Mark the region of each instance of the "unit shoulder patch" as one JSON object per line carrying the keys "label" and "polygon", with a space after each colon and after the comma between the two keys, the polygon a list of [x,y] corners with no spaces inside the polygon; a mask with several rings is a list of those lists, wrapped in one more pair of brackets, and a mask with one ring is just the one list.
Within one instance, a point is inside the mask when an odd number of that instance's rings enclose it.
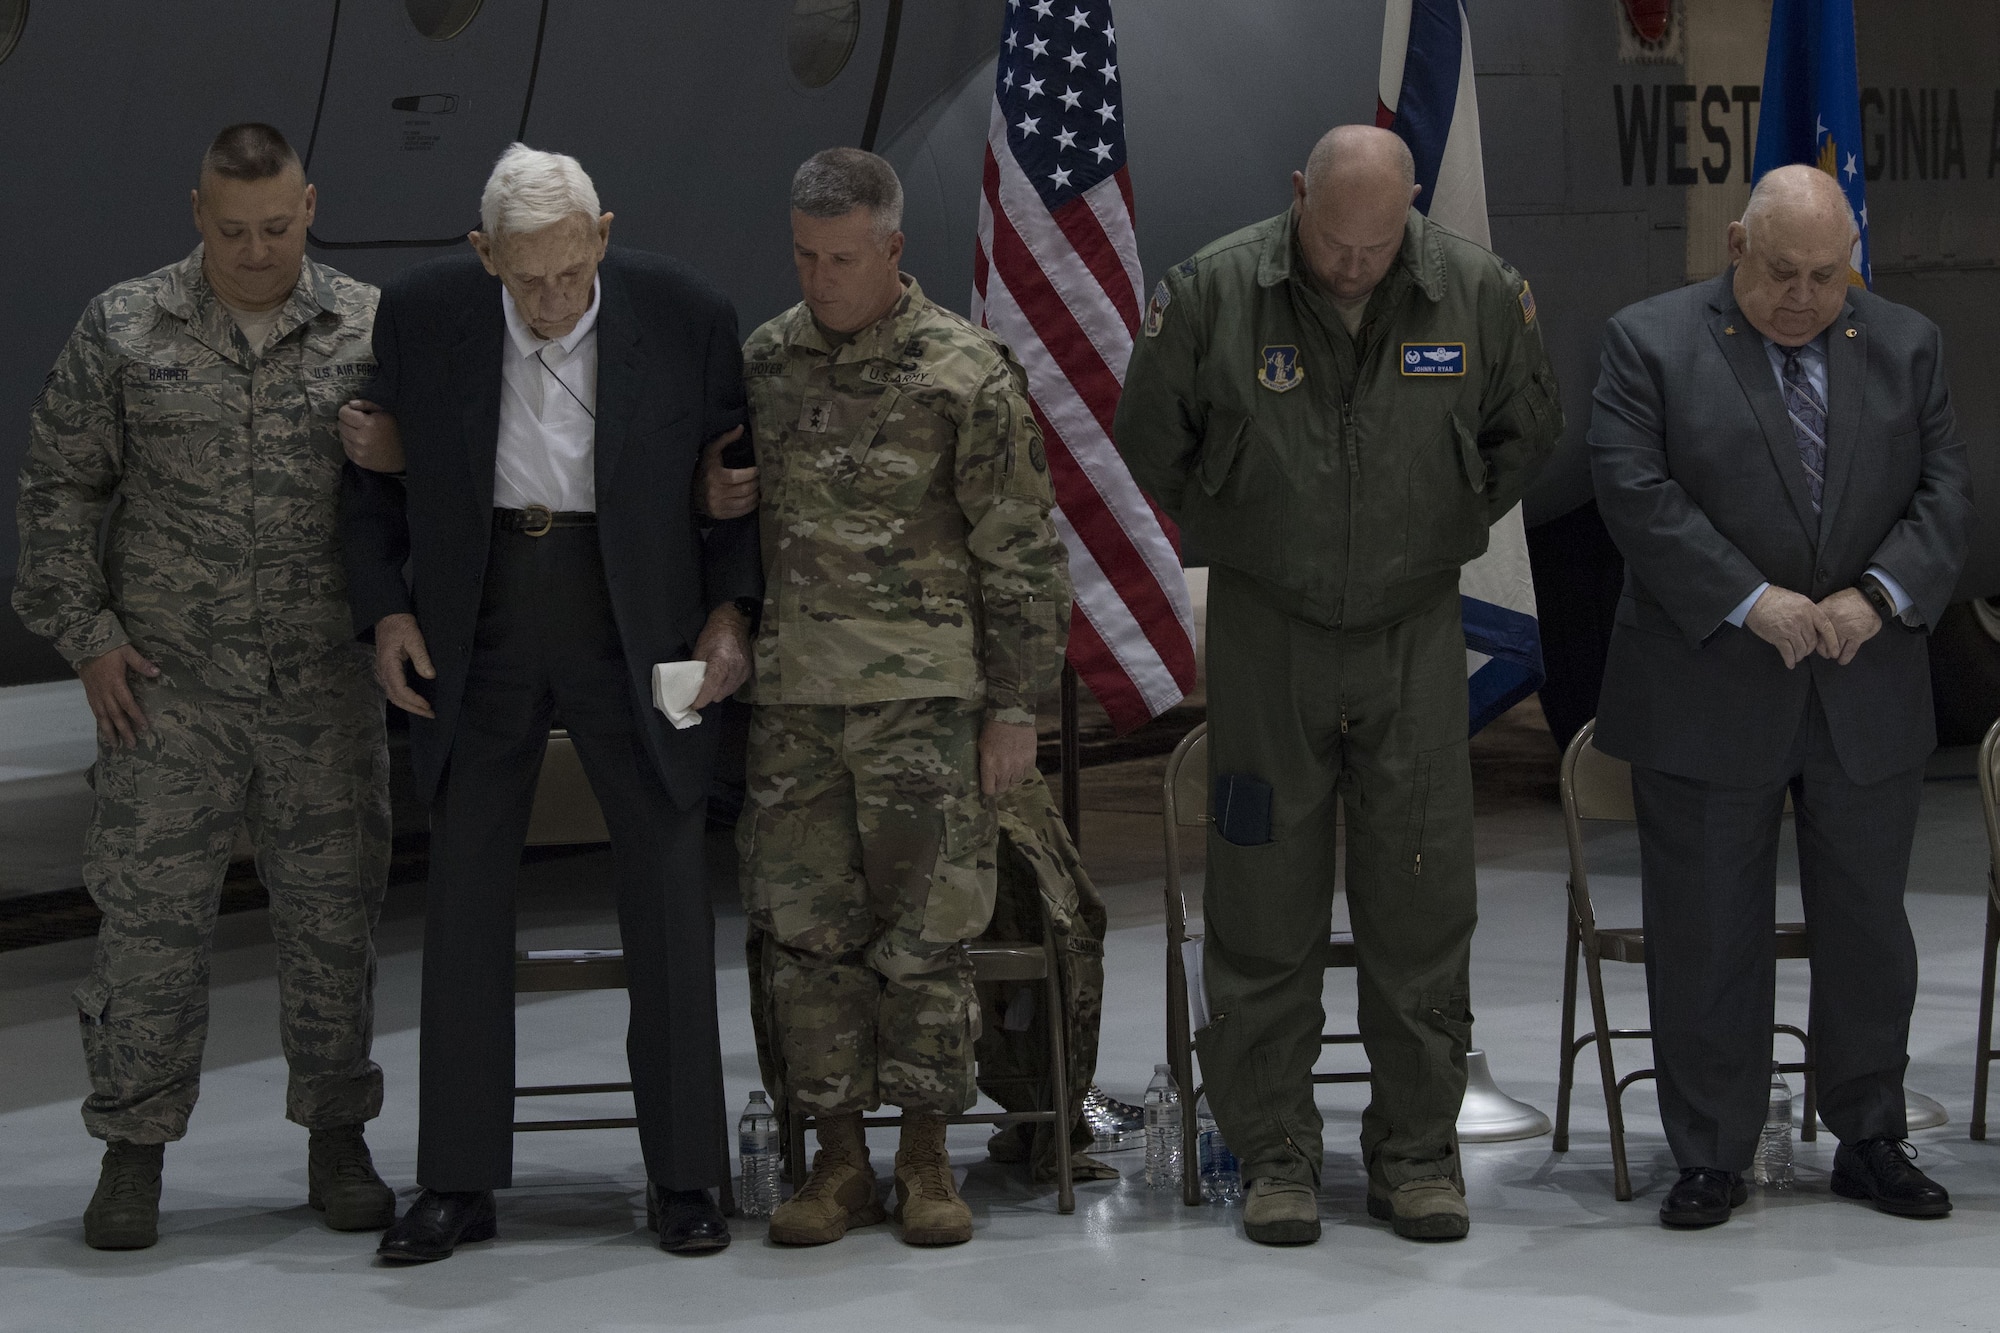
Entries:
{"label": "unit shoulder patch", "polygon": [[1258,383],[1267,389],[1281,393],[1297,388],[1304,378],[1304,370],[1300,362],[1298,348],[1293,345],[1266,345],[1260,349],[1260,365],[1257,377]]}
{"label": "unit shoulder patch", "polygon": [[1146,337],[1156,337],[1163,327],[1166,309],[1171,304],[1172,294],[1164,279],[1160,279],[1157,283],[1149,300],[1144,321],[1144,332]]}
{"label": "unit shoulder patch", "polygon": [[1401,348],[1401,373],[1406,376],[1462,376],[1466,374],[1466,345],[1461,342],[1449,343],[1402,343]]}

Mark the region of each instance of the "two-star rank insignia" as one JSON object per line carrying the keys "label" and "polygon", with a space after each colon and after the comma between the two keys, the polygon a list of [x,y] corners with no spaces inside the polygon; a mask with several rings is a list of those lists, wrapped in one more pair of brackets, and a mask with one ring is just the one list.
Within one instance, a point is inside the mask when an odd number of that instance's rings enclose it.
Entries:
{"label": "two-star rank insignia", "polygon": [[796,429],[802,432],[823,433],[830,428],[832,416],[832,403],[826,400],[807,400],[803,405]]}
{"label": "two-star rank insignia", "polygon": [[1260,385],[1272,391],[1282,393],[1298,387],[1304,377],[1297,347],[1293,345],[1265,345],[1260,352],[1260,366],[1257,378]]}

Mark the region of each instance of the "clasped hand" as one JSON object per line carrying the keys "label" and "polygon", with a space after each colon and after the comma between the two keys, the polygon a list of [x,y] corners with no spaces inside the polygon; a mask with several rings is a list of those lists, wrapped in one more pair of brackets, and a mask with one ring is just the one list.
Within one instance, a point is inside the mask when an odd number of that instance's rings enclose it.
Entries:
{"label": "clasped hand", "polygon": [[1745,618],[1745,627],[1778,650],[1789,670],[1815,652],[1844,666],[1852,661],[1860,646],[1882,629],[1882,619],[1859,589],[1845,588],[1816,603],[1802,594],[1772,585],[1758,599]]}

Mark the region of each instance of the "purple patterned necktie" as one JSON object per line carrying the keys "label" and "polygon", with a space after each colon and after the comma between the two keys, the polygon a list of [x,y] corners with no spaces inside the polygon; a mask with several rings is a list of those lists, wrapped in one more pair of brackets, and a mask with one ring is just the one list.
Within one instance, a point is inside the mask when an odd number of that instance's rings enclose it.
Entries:
{"label": "purple patterned necktie", "polygon": [[1784,398],[1802,463],[1806,471],[1808,487],[1815,513],[1821,508],[1826,460],[1825,428],[1826,416],[1825,405],[1801,361],[1799,348],[1786,348],[1783,368]]}

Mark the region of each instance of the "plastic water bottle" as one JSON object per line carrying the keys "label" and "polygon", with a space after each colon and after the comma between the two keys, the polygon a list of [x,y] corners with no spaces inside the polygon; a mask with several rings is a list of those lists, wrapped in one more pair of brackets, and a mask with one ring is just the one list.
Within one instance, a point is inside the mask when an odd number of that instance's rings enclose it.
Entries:
{"label": "plastic water bottle", "polygon": [[780,1140],[777,1119],[764,1090],[751,1092],[748,1104],[739,1120],[739,1154],[741,1173],[737,1202],[740,1215],[756,1218],[770,1217],[778,1203],[780,1167]]}
{"label": "plastic water bottle", "polygon": [[1146,1183],[1154,1190],[1168,1190],[1180,1188],[1183,1158],[1180,1095],[1168,1064],[1159,1064],[1144,1096],[1145,1123]]}
{"label": "plastic water bottle", "polygon": [[1789,1190],[1794,1186],[1792,1128],[1792,1095],[1778,1064],[1773,1061],[1766,1122],[1760,1134],[1751,1172],[1753,1182],[1767,1189]]}
{"label": "plastic water bottle", "polygon": [[1242,1199],[1240,1173],[1237,1160],[1225,1141],[1210,1108],[1208,1099],[1204,1093],[1197,1104],[1197,1148],[1200,1179],[1205,1200],[1210,1204],[1224,1206],[1240,1203]]}

